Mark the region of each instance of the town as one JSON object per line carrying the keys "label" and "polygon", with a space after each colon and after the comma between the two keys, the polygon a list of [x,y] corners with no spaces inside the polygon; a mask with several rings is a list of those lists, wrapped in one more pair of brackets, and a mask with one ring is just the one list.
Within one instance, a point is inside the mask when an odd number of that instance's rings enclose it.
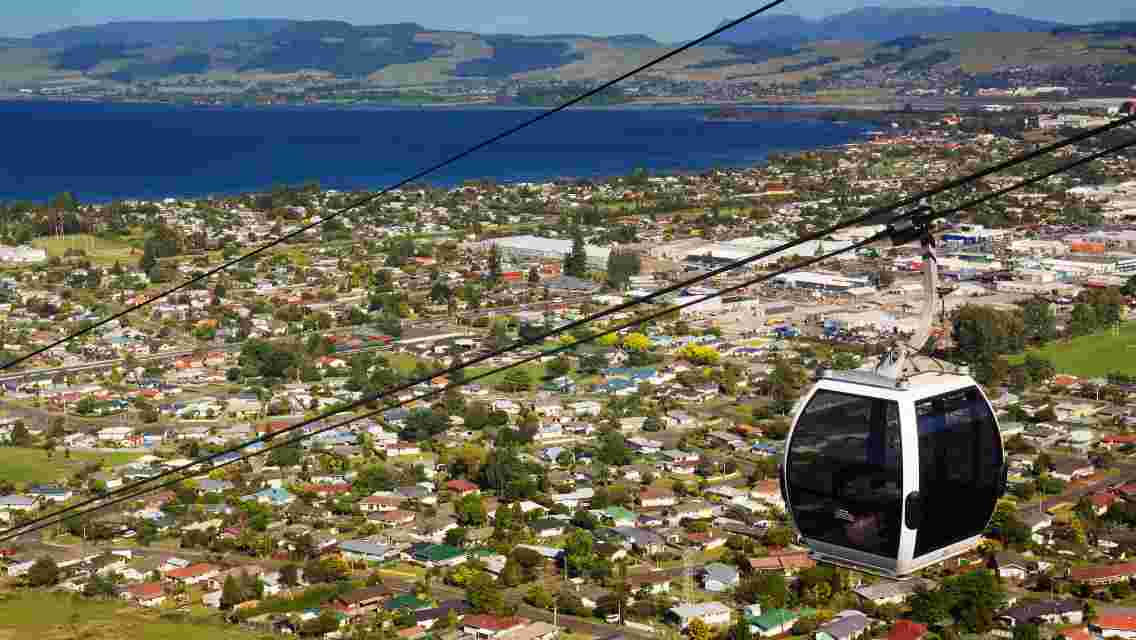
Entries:
{"label": "town", "polygon": [[[548,338],[556,329],[1043,144],[1133,112],[1133,102],[1120,100],[1091,116],[1035,116],[1009,137],[980,114],[919,112],[845,146],[774,157],[753,168],[518,184],[473,181],[451,189],[413,184],[339,215],[361,196],[307,185],[230,197],[88,204],[64,193],[49,204],[0,205],[0,362],[16,364],[0,372],[0,526],[7,530],[221,452],[187,479],[0,544],[4,596],[30,609],[107,602],[248,638],[284,634],[329,638],[549,640],[553,638],[814,638],[818,640],[992,638],[1085,640],[1136,635],[1136,503],[1136,326],[1127,319],[1136,302],[1136,154],[1119,153],[965,212],[936,230],[943,286],[935,355],[968,366],[997,411],[1009,464],[1009,486],[978,548],[899,582],[820,563],[799,543],[777,476],[795,405],[820,369],[856,370],[897,335],[914,332],[923,295],[920,247],[879,244],[718,297],[699,298],[872,236],[879,228],[854,227]],[[942,210],[1125,138],[1121,131],[927,204]],[[288,241],[63,344],[55,342],[283,235]]]}

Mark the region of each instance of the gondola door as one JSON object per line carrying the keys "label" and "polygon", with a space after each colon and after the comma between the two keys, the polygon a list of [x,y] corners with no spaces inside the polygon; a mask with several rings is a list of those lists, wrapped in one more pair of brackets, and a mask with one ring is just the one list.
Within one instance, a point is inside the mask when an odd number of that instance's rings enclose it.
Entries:
{"label": "gondola door", "polygon": [[987,525],[1001,493],[1003,466],[1002,445],[995,418],[985,398],[976,386],[915,402],[918,440],[919,496],[921,518],[917,529],[914,552],[914,562],[921,565],[920,558],[932,557],[945,549],[981,534]]}
{"label": "gondola door", "polygon": [[804,538],[831,546],[830,553],[838,553],[842,549],[877,557],[880,561],[863,560],[883,566],[895,566],[901,536],[902,464],[899,404],[892,400],[859,396],[822,388],[817,390],[803,409],[791,436],[786,462],[787,495],[793,518]]}

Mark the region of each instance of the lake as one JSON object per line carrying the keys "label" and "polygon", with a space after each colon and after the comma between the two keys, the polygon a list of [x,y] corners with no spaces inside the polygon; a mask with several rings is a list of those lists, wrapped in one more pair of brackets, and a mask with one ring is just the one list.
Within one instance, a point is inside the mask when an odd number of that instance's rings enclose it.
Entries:
{"label": "lake", "polygon": [[[229,194],[318,180],[325,189],[376,189],[387,186],[539,113],[535,110],[482,107],[372,108],[296,107],[198,107],[162,105],[13,101],[0,103],[0,130],[4,135],[0,156],[0,200],[45,200],[62,191],[72,191],[82,201]],[[704,108],[569,109],[432,175],[427,182],[448,187],[469,179],[491,178],[503,182],[626,175],[639,166],[653,171],[689,171],[755,165],[774,153],[844,144],[864,138],[865,126],[809,119],[804,111],[800,120],[706,122]]]}

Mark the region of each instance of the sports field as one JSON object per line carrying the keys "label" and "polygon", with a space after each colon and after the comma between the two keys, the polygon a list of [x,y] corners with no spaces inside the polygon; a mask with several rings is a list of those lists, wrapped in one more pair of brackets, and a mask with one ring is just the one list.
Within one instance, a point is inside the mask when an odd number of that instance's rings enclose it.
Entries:
{"label": "sports field", "polygon": [[135,250],[126,242],[101,238],[86,234],[72,234],[59,237],[49,237],[37,238],[32,241],[33,246],[46,249],[49,257],[57,256],[63,257],[68,249],[82,249],[93,262],[110,265],[117,261],[121,261],[124,265],[136,263],[141,255],[141,251]]}
{"label": "sports field", "polygon": [[20,640],[34,638],[38,640],[69,640],[75,638],[94,640],[257,640],[271,636],[256,634],[210,620],[174,621],[163,619],[158,612],[145,610],[125,604],[120,600],[87,600],[77,596],[36,592],[0,595],[0,640]]}
{"label": "sports field", "polygon": [[125,464],[139,457],[140,454],[125,452],[111,452],[105,453],[89,452],[72,452],[70,459],[66,458],[62,449],[57,449],[49,459],[45,450],[37,448],[0,447],[0,479],[22,485],[65,481],[85,463],[98,460],[103,462],[105,466],[115,466]]}
{"label": "sports field", "polygon": [[[1129,322],[1121,325],[1118,332],[1110,329],[1092,335],[1066,340],[1054,341],[1032,352],[1047,358],[1053,362],[1057,372],[1082,377],[1103,377],[1112,372],[1119,372],[1136,376],[1136,322]],[[1010,357],[1011,365],[1024,361],[1024,355]]]}

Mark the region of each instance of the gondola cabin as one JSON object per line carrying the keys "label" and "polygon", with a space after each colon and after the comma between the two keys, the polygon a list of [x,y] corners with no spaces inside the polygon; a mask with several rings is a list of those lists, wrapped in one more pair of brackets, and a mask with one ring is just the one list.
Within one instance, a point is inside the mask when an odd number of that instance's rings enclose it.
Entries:
{"label": "gondola cabin", "polygon": [[976,547],[1005,488],[1005,468],[1002,442],[994,412],[982,391],[969,376],[940,372],[917,373],[898,382],[866,370],[826,372],[799,405],[789,437],[781,472],[782,489],[788,510],[802,538],[818,560],[898,578]]}

